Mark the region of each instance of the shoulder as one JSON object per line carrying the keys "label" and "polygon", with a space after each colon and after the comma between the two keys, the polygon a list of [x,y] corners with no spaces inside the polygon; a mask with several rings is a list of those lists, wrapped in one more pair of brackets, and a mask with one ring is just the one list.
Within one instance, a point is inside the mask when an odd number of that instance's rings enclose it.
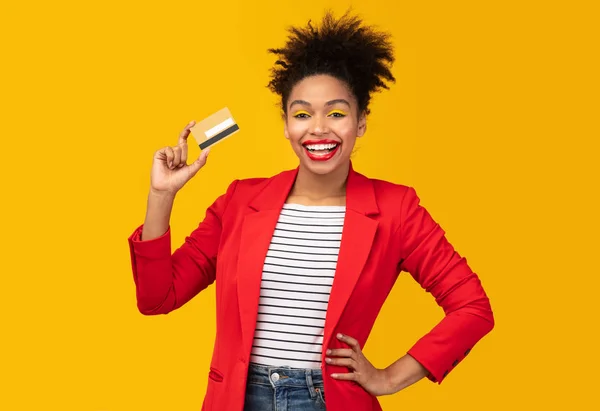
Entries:
{"label": "shoulder", "polygon": [[231,185],[235,186],[235,192],[237,195],[256,191],[258,188],[263,186],[271,177],[253,177],[251,178],[237,179],[232,182]]}
{"label": "shoulder", "polygon": [[286,170],[272,176],[262,177],[256,177],[237,179],[231,183],[228,189],[228,197],[237,199],[242,201],[246,201],[256,196],[263,191],[274,182],[276,185],[289,180],[292,176],[294,170]]}
{"label": "shoulder", "polygon": [[376,178],[372,178],[363,176],[364,179],[369,182],[372,187],[375,200],[381,216],[390,218],[394,221],[399,222],[405,219],[407,214],[411,214],[414,210],[422,207],[421,200],[414,187],[410,185],[390,181]]}
{"label": "shoulder", "polygon": [[413,187],[403,184],[380,179],[369,178],[373,185],[376,194],[384,196],[387,195],[392,195],[396,196],[399,194],[404,195],[409,190]]}
{"label": "shoulder", "polygon": [[377,202],[383,214],[392,215],[402,221],[408,209],[412,207],[413,204],[418,204],[420,200],[417,195],[415,188],[406,184],[396,183],[384,180],[375,179],[372,180]]}
{"label": "shoulder", "polygon": [[235,186],[235,194],[243,196],[255,194],[259,192],[268,185],[273,180],[285,172],[283,172],[276,175],[265,177],[254,177],[248,178],[238,179],[231,183]]}
{"label": "shoulder", "polygon": [[390,203],[398,204],[398,201],[404,200],[409,196],[416,195],[415,189],[412,186],[400,183],[397,183],[386,180],[368,177],[364,177],[372,184],[373,190],[378,202],[383,204]]}

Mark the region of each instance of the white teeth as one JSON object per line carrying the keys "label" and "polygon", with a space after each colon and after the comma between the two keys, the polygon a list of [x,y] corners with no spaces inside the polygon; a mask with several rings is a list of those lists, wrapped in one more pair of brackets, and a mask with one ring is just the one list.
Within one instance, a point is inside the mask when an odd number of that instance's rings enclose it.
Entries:
{"label": "white teeth", "polygon": [[312,145],[308,145],[306,146],[308,149],[317,151],[320,150],[326,150],[335,148],[338,145],[336,144],[316,144]]}

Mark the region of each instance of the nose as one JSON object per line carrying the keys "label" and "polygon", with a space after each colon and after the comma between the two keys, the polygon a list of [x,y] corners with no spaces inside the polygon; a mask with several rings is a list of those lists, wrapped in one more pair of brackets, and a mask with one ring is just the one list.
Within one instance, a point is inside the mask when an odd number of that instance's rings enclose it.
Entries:
{"label": "nose", "polygon": [[317,115],[313,117],[313,123],[310,132],[314,135],[321,136],[319,135],[327,134],[329,131],[329,127],[328,129],[326,119],[319,115]]}

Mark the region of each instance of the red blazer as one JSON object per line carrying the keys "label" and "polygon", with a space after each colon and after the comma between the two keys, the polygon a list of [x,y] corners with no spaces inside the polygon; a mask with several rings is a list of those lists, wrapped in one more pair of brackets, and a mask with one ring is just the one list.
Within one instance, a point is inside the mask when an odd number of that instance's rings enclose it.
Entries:
{"label": "red blazer", "polygon": [[[444,310],[445,316],[433,329],[417,341],[407,352],[429,370],[429,380],[439,383],[462,361],[476,343],[494,327],[494,319],[489,300],[477,276],[447,240],[443,230],[420,203],[414,188],[365,177],[351,167],[347,181],[346,214],[336,272],[331,291],[324,331],[323,349],[347,347],[334,336],[339,332],[355,337],[363,348],[381,307],[401,271],[409,272]],[[279,214],[295,180],[298,168],[269,178],[237,180],[207,209],[205,218],[178,249],[171,253],[170,227],[162,237],[140,242],[141,225],[128,238],[139,312],[146,315],[166,314],[182,306],[201,291],[216,281],[216,303],[217,331],[202,411],[243,411],[248,366],[256,323],[263,264]],[[347,368],[326,364],[322,355],[322,366],[328,411],[381,410],[378,400],[355,383],[331,378],[331,372],[348,372]]]}

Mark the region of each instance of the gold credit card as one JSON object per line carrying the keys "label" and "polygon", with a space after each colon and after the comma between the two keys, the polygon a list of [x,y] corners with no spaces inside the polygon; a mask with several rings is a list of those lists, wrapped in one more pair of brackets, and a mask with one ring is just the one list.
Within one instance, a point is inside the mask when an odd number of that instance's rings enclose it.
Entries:
{"label": "gold credit card", "polygon": [[239,127],[233,118],[228,108],[225,107],[194,125],[190,130],[191,134],[194,136],[201,150],[203,150],[223,140],[239,131]]}

